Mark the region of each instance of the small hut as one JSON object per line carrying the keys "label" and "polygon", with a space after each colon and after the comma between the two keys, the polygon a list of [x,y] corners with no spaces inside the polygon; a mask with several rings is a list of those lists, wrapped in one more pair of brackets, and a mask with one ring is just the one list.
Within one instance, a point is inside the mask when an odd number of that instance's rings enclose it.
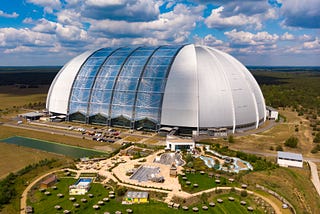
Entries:
{"label": "small hut", "polygon": [[41,189],[45,189],[49,188],[49,187],[54,185],[57,181],[57,176],[53,174],[51,175],[41,182],[40,187]]}
{"label": "small hut", "polygon": [[148,192],[139,192],[133,191],[129,191],[126,193],[125,200],[126,202],[133,203],[144,203],[148,202],[149,195]]}
{"label": "small hut", "polygon": [[172,163],[170,170],[170,176],[172,177],[176,177],[177,175],[177,168],[174,163],[173,165]]}
{"label": "small hut", "polygon": [[31,206],[27,206],[26,208],[26,212],[27,214],[34,213],[33,207]]}

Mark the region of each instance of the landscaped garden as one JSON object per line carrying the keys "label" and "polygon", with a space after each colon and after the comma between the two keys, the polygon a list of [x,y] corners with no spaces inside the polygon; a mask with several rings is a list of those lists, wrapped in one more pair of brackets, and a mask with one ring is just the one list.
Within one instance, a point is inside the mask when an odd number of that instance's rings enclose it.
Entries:
{"label": "landscaped garden", "polygon": [[[33,207],[35,213],[62,213],[66,210],[68,210],[72,213],[99,213],[108,212],[113,213],[120,210],[123,213],[127,213],[127,209],[131,209],[135,213],[145,213],[150,210],[154,213],[172,213],[173,211],[176,213],[193,213],[193,208],[195,207],[199,209],[198,213],[248,213],[247,209],[250,205],[254,211],[251,213],[263,213],[261,208],[257,207],[257,204],[252,196],[242,196],[241,194],[231,190],[227,193],[222,191],[220,195],[215,192],[213,196],[207,195],[201,195],[201,201],[195,201],[196,203],[181,204],[180,209],[169,208],[167,204],[151,199],[149,203],[143,204],[139,204],[125,205],[121,204],[123,196],[115,196],[115,198],[110,197],[110,194],[113,188],[105,189],[102,184],[93,183],[90,190],[86,195],[74,196],[69,196],[69,186],[75,183],[77,179],[69,178],[63,178],[54,186],[57,188],[49,188],[45,190],[41,190],[35,186],[29,195],[27,203]],[[183,210],[181,206],[187,206],[189,210]],[[98,205],[101,202],[98,209],[93,208],[94,205]],[[223,200],[219,204],[218,199]]]}
{"label": "landscaped garden", "polygon": [[193,193],[220,186],[226,186],[228,182],[228,187],[230,183],[225,177],[220,176],[216,177],[212,172],[207,173],[203,172],[198,172],[194,171],[196,172],[190,172],[183,175],[179,175],[179,181],[181,185],[183,191]]}

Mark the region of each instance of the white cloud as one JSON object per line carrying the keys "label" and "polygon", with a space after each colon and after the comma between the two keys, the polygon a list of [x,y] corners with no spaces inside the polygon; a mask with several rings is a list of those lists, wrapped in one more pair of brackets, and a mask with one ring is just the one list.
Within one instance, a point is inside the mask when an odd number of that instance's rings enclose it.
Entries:
{"label": "white cloud", "polygon": [[85,17],[100,20],[110,19],[111,20],[124,20],[128,22],[140,22],[156,20],[160,13],[159,8],[161,1],[153,0],[139,0],[135,1],[129,0],[114,0],[110,1],[100,0],[85,0],[81,7],[81,14]]}
{"label": "white cloud", "polygon": [[96,6],[100,7],[111,6],[115,6],[122,5],[127,1],[123,0],[107,0],[109,1],[103,0],[86,0],[85,3],[86,4],[90,6]]}
{"label": "white cloud", "polygon": [[11,14],[9,14],[1,10],[0,11],[0,17],[11,18],[16,18],[20,15],[18,14],[15,12],[14,12]]}
{"label": "white cloud", "polygon": [[61,4],[60,0],[27,0],[28,3],[32,3],[36,5],[44,7],[44,11],[48,13],[53,13],[54,8],[55,9],[59,9],[61,8]]}
{"label": "white cloud", "polygon": [[55,33],[57,25],[55,22],[48,21],[47,19],[43,18],[39,20],[38,21],[38,22],[36,26],[31,29],[37,32],[48,33],[52,34]]}
{"label": "white cloud", "polygon": [[195,43],[201,45],[211,46],[222,45],[223,43],[223,41],[222,40],[218,40],[217,38],[210,34],[206,35],[206,36],[202,38],[203,37],[195,36],[194,39]]}
{"label": "white cloud", "polygon": [[314,41],[305,42],[303,43],[303,47],[307,49],[320,49],[320,41],[318,37],[316,37]]}
{"label": "white cloud", "polygon": [[34,20],[30,17],[28,17],[24,19],[23,22],[25,24],[30,24],[34,23]]}
{"label": "white cloud", "polygon": [[73,42],[76,41],[78,42],[83,41],[81,42],[87,41],[88,37],[87,33],[86,31],[75,26],[65,25],[58,23],[56,26],[56,33],[57,37],[64,41],[68,42],[73,41]]}
{"label": "white cloud", "polygon": [[214,47],[222,51],[226,52],[230,52],[233,50],[229,47],[229,43],[225,43],[224,41],[218,39],[214,36],[212,34],[208,34],[207,36],[201,37],[197,35],[193,37],[193,42],[198,45],[202,45],[207,46]]}
{"label": "white cloud", "polygon": [[27,52],[31,52],[33,51],[32,48],[25,46],[17,46],[17,47],[10,49],[3,50],[5,51],[3,52],[7,54],[16,53]]}
{"label": "white cloud", "polygon": [[269,33],[265,31],[254,34],[250,32],[240,31],[236,31],[238,30],[234,29],[231,31],[225,32],[224,34],[230,39],[233,44],[240,45],[254,45],[252,46],[274,44],[278,41],[279,37],[278,35],[274,34],[269,34]]}
{"label": "white cloud", "polygon": [[83,23],[82,25],[81,15],[80,12],[73,9],[64,9],[66,10],[61,10],[61,11],[57,13],[57,21],[62,24],[68,25],[72,25],[80,27],[82,27]]}
{"label": "white cloud", "polygon": [[166,43],[170,42],[175,43],[181,43],[187,40],[191,30],[195,27],[197,21],[201,20],[201,14],[204,7],[188,7],[185,5],[179,4],[174,7],[173,11],[161,14],[157,20],[145,22],[129,22],[125,21],[105,20],[90,20],[91,25],[89,29],[89,32],[102,36],[103,35],[110,38],[117,37],[129,38],[133,38],[136,42],[138,37],[145,38],[152,38],[157,39],[159,43]]}
{"label": "white cloud", "polygon": [[251,16],[247,16],[243,14],[241,14],[225,17],[222,16],[222,11],[223,13],[224,7],[222,6],[216,9],[213,9],[210,16],[206,18],[205,23],[209,28],[215,28],[220,29],[238,27],[249,27],[259,29],[261,29],[262,25],[260,18],[260,17],[255,15]]}
{"label": "white cloud", "polygon": [[280,9],[281,13],[284,18],[284,25],[291,27],[312,28],[320,28],[320,1],[318,0],[305,0],[301,1],[301,0],[288,0],[282,2],[282,6]]}
{"label": "white cloud", "polygon": [[8,49],[12,49],[19,46],[36,47],[50,47],[55,41],[55,36],[53,35],[37,32],[31,30],[26,28],[25,29],[5,28],[0,28],[0,35],[4,35],[0,37],[0,39],[3,41],[0,43],[4,43],[6,48]]}
{"label": "white cloud", "polygon": [[286,32],[279,38],[282,40],[294,40],[295,39],[294,35],[291,34],[287,32]]}
{"label": "white cloud", "polygon": [[312,36],[305,34],[304,34],[298,38],[301,40],[304,41],[311,41],[312,40]]}

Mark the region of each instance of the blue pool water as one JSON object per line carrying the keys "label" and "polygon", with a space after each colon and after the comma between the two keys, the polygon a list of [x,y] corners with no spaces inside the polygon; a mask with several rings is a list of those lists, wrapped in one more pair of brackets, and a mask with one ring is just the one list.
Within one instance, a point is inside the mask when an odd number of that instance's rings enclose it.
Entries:
{"label": "blue pool water", "polygon": [[[220,166],[222,165],[215,164],[214,158],[205,156],[200,156],[200,159],[204,161],[205,165],[210,168],[214,168],[220,170],[228,171],[231,172],[235,172],[237,173],[242,170],[253,170],[253,168],[249,162],[241,160],[241,159],[233,157],[230,158],[233,159],[233,162],[230,168],[231,169],[225,169]],[[242,163],[247,166],[244,168],[239,167],[238,162],[242,162]]]}

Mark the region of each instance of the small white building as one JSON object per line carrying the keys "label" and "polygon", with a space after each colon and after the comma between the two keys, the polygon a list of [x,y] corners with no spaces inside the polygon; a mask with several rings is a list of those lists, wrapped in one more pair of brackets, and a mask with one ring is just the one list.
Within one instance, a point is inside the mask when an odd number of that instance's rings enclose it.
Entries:
{"label": "small white building", "polygon": [[303,166],[303,159],[302,154],[286,152],[278,151],[277,162],[280,166],[286,167],[290,167],[289,166],[302,168]]}
{"label": "small white building", "polygon": [[189,138],[182,138],[175,136],[168,135],[166,139],[166,149],[173,151],[180,150],[186,150],[190,149],[191,150],[195,148],[195,141],[193,139]]}
{"label": "small white building", "polygon": [[69,195],[84,195],[89,191],[91,182],[92,182],[92,178],[81,178],[73,185],[69,186]]}
{"label": "small white building", "polygon": [[267,118],[270,120],[277,120],[279,115],[278,111],[275,109],[269,106],[266,106],[267,114]]}

